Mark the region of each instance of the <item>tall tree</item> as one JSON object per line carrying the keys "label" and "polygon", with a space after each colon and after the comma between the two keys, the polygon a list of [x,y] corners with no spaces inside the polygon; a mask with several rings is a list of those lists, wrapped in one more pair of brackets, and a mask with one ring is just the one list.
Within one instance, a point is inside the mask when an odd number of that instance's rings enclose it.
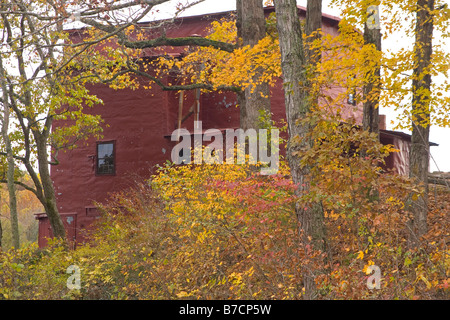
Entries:
{"label": "tall tree", "polygon": [[[363,88],[363,129],[367,131],[372,132],[379,135],[379,117],[380,87],[381,65],[379,63],[375,70],[371,70],[370,74],[366,75],[367,81]],[[381,35],[381,29],[379,23],[379,14],[378,1],[371,1],[373,2],[366,7],[367,17],[364,27],[364,41],[366,45],[373,45],[379,51],[381,51],[381,44],[382,40]]]}
{"label": "tall tree", "polygon": [[417,242],[421,236],[427,232],[428,192],[428,176],[430,152],[429,147],[430,123],[430,95],[432,80],[430,70],[432,62],[433,45],[432,47],[434,25],[433,20],[433,13],[435,5],[435,0],[417,0],[417,6],[414,55],[415,57],[415,67],[413,71],[413,79],[412,90],[413,94],[412,103],[412,131],[410,155],[410,177],[414,179],[420,186],[421,193],[418,195],[412,195],[408,202],[408,208],[414,217],[411,223],[411,232],[414,242]]}
{"label": "tall tree", "polygon": [[[2,245],[3,233],[3,229],[1,219],[1,208],[0,210],[0,253],[2,250]],[[1,207],[1,203],[2,201],[1,197],[1,193],[0,196],[0,209]]]}
{"label": "tall tree", "polygon": [[[266,36],[266,25],[262,0],[236,0],[237,14],[236,22],[237,28],[237,36],[242,39],[242,46],[254,46]],[[243,93],[238,93],[241,116],[240,118],[241,128],[245,130],[252,128],[256,129],[260,127],[260,123],[259,119],[262,113],[270,117],[270,88],[268,83],[264,82],[244,88]],[[259,68],[253,76],[256,79],[260,77],[263,71]]]}
{"label": "tall tree", "polygon": [[314,1],[309,0],[307,3],[306,20],[305,27],[305,31],[307,42],[307,53],[308,65],[316,69],[317,64],[321,62],[321,56],[322,56],[320,48],[313,46],[313,42],[321,38],[322,20],[322,0],[318,0]]}
{"label": "tall tree", "polygon": [[[381,104],[386,107],[393,108],[399,112],[397,128],[412,130],[411,145],[409,161],[409,176],[414,179],[421,191],[411,195],[406,202],[406,206],[412,217],[409,225],[412,240],[417,244],[420,236],[427,232],[428,191],[428,175],[430,154],[429,141],[430,125],[445,127],[450,126],[449,115],[450,105],[448,73],[448,62],[450,58],[446,44],[441,40],[448,37],[450,11],[446,1],[436,0],[399,0],[395,1],[383,2],[383,11],[390,14],[380,15],[386,38],[399,32],[410,38],[413,45],[381,52],[381,35],[375,23],[366,23],[364,35],[364,51],[368,49],[368,45],[376,48],[378,52],[371,50],[364,53],[368,68],[362,70],[364,89],[364,129],[378,133],[378,118],[376,105]],[[369,8],[369,17],[366,10],[372,5],[379,5],[380,1],[370,0],[360,1],[356,7],[354,0],[333,0],[333,4],[341,4],[344,8],[344,20],[375,22]],[[438,83],[432,81],[432,75],[441,78]],[[411,100],[411,104],[405,104],[405,97]],[[380,78],[380,66],[384,69]],[[440,33],[434,34],[434,29]]]}
{"label": "tall tree", "polygon": [[[4,64],[12,67],[2,69],[2,110],[13,110],[16,121],[12,135],[16,138],[17,154],[10,155],[7,139],[3,139],[5,152],[0,154],[7,157],[11,167],[14,159],[22,164],[28,172],[35,186],[31,187],[19,181],[13,182],[33,192],[42,204],[48,217],[54,237],[65,239],[65,230],[58,209],[49,167],[58,163],[57,156],[60,149],[70,146],[92,134],[99,134],[100,117],[84,114],[82,108],[102,102],[86,90],[84,80],[74,81],[73,72],[80,73],[73,61],[90,47],[113,36],[144,18],[154,6],[169,1],[165,0],[124,1],[119,4],[106,1],[84,1],[76,7],[64,0],[47,1],[16,0],[6,2],[2,1],[0,9],[0,35],[2,42],[0,53]],[[90,39],[88,43],[74,44],[67,40],[64,24],[72,20],[82,20],[107,31],[100,38]],[[59,118],[71,119],[74,125],[63,128],[52,129],[53,121]],[[123,9],[136,8],[134,14],[124,18]],[[13,178],[13,168],[2,183],[10,182]],[[112,19],[119,26],[107,28]],[[51,146],[53,153],[48,153]],[[8,126],[3,125],[4,132]]]}
{"label": "tall tree", "polygon": [[9,196],[10,219],[12,235],[12,243],[15,248],[20,248],[20,242],[18,218],[17,207],[16,191],[14,175],[16,167],[12,147],[11,140],[9,136],[10,118],[10,112],[11,108],[9,103],[7,78],[4,66],[3,59],[0,54],[0,83],[2,95],[0,102],[3,106],[3,112],[0,117],[1,125],[1,133],[5,149],[7,164],[7,172],[6,177]]}
{"label": "tall tree", "polygon": [[[314,45],[314,42],[322,38],[322,0],[308,0],[307,4],[305,29],[306,39],[306,67],[310,70],[309,77],[315,77],[317,74],[317,68],[322,59],[322,49]],[[326,240],[323,210],[320,203],[313,203],[311,206],[312,213],[310,230],[308,235],[312,237],[314,248],[321,250],[325,250]],[[319,93],[311,90],[309,92],[310,109],[315,108],[319,103]],[[309,131],[313,130],[314,124],[310,122],[310,127],[305,128]],[[313,147],[314,141],[308,141],[310,147]]]}
{"label": "tall tree", "polygon": [[[274,0],[277,19],[277,27],[279,36],[283,77],[285,92],[285,102],[289,139],[287,149],[287,156],[293,181],[296,186],[296,196],[300,198],[309,192],[309,179],[310,167],[301,165],[301,150],[306,147],[310,147],[312,142],[307,137],[312,127],[304,122],[300,123],[299,120],[305,119],[311,109],[311,97],[309,91],[307,72],[307,59],[303,45],[303,36],[295,0]],[[307,205],[298,201],[296,205],[296,213],[299,221],[301,234],[305,243],[309,243],[311,238],[314,246],[320,249],[323,244],[323,223],[320,210],[318,210],[318,204],[314,203]],[[307,270],[303,273],[306,299],[312,299],[316,297],[316,290],[314,280],[314,274]],[[317,15],[311,12],[309,21],[318,21]],[[310,6],[310,9],[314,8],[318,9],[321,6]],[[314,30],[313,26],[309,30]]]}

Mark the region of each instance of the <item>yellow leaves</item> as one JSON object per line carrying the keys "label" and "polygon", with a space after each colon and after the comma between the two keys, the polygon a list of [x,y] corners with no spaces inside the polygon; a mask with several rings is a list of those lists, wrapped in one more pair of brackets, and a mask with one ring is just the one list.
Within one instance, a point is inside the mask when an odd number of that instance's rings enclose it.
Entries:
{"label": "yellow leaves", "polygon": [[191,296],[185,291],[182,291],[178,293],[175,295],[179,298],[183,298]]}
{"label": "yellow leaves", "polygon": [[[339,25],[340,34],[336,37],[329,35],[324,36],[321,44],[316,46],[322,48],[324,53],[322,62],[319,66],[319,75],[315,80],[314,87],[327,88],[334,86],[351,89],[360,88],[367,82],[379,83],[382,88],[380,106],[395,109],[399,113],[396,129],[410,129],[411,118],[418,120],[423,127],[430,124],[444,127],[450,125],[450,109],[448,84],[449,54],[444,38],[448,33],[448,20],[444,23],[442,10],[438,10],[441,18],[433,17],[436,29],[446,30],[441,34],[437,33],[433,42],[433,52],[431,65],[418,76],[419,80],[430,74],[434,79],[445,79],[432,82],[432,89],[428,92],[421,93],[427,103],[421,103],[417,106],[417,112],[410,113],[411,104],[404,101],[412,101],[411,84],[414,79],[413,69],[417,67],[418,63],[415,53],[424,46],[419,43],[414,46],[416,16],[417,8],[415,2],[407,1],[385,2],[383,5],[385,14],[381,15],[384,39],[390,38],[394,33],[401,33],[405,40],[391,50],[376,51],[373,45],[364,45],[363,34],[354,30],[360,28],[367,19],[365,8],[372,3],[364,2],[355,6],[353,2],[345,0],[334,1],[343,5],[344,9],[342,14],[343,18]],[[335,104],[343,99],[349,92],[344,92],[334,99]],[[381,78],[373,73],[381,65]],[[430,114],[430,120],[422,119],[419,114]],[[358,97],[357,101],[361,101],[362,97]]]}
{"label": "yellow leaves", "polygon": [[[354,26],[346,21],[342,21],[339,27],[341,32],[337,36],[328,34],[323,36],[321,42],[317,42],[313,43],[313,49],[321,49],[323,52],[323,57],[316,70],[317,74],[311,80],[316,91],[320,91],[322,95],[327,95],[332,99],[326,106],[334,106],[329,110],[323,110],[326,112],[334,111],[335,107],[340,105],[342,101],[346,101],[349,94],[356,94],[355,98],[357,102],[362,101],[361,93],[356,88],[362,88],[367,82],[375,82],[379,80],[375,72],[381,61],[381,52],[377,50],[372,44],[365,45],[362,34],[355,31]],[[339,94],[333,93],[332,98],[328,93],[328,89],[339,88]]]}
{"label": "yellow leaves", "polygon": [[331,212],[325,212],[325,217],[327,218],[331,218],[333,220],[338,220],[340,216],[340,214],[336,214],[334,210],[329,211]]}
{"label": "yellow leaves", "polygon": [[[269,36],[267,36],[254,46],[239,47],[231,53],[226,52],[210,47],[200,47],[192,51],[187,52],[186,56],[181,60],[170,58],[159,58],[156,64],[160,76],[175,68],[180,74],[180,80],[184,83],[206,83],[211,85],[215,88],[222,86],[249,87],[253,87],[264,81],[272,85],[281,74],[281,65],[278,41]],[[213,40],[234,43],[236,39],[236,31],[234,21],[216,21],[212,23],[211,32],[206,38]]]}
{"label": "yellow leaves", "polygon": [[371,259],[370,261],[369,259],[368,264],[366,264],[363,268],[363,272],[367,275],[369,275],[371,273],[369,268],[370,266],[375,264]]}
{"label": "yellow leaves", "polygon": [[432,285],[425,277],[423,274],[419,274],[418,279],[423,281],[426,285],[427,289],[431,289]]}
{"label": "yellow leaves", "polygon": [[204,230],[204,231],[199,233],[197,236],[197,241],[200,243],[202,243],[213,233],[209,230]]}
{"label": "yellow leaves", "polygon": [[243,277],[242,278],[243,273],[239,273],[233,272],[228,276],[228,281],[229,281],[234,285],[240,285],[242,283]]}
{"label": "yellow leaves", "polygon": [[235,43],[237,36],[237,31],[236,26],[234,21],[224,19],[220,21],[213,21],[210,29],[210,33],[207,38],[212,40],[226,42],[231,43]]}
{"label": "yellow leaves", "polygon": [[363,251],[359,251],[358,254],[357,259],[363,260],[364,256],[364,252]]}
{"label": "yellow leaves", "polygon": [[[397,208],[403,209],[405,205],[404,201],[403,200],[398,198],[393,198],[395,197],[391,196],[390,197],[386,199],[386,203],[394,207],[399,207]],[[380,223],[379,219],[376,218],[374,222],[375,222],[378,224]]]}

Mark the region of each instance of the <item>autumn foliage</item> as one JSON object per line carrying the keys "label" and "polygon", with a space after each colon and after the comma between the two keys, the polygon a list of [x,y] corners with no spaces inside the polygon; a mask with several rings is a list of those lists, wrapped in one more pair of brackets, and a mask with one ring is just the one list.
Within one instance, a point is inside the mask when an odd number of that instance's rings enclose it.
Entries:
{"label": "autumn foliage", "polygon": [[[325,161],[330,164],[321,168],[319,181],[313,183],[312,193],[302,200],[306,204],[314,197],[322,200],[328,240],[326,253],[316,251],[301,241],[294,213],[294,188],[284,163],[276,176],[260,176],[259,171],[246,165],[205,165],[165,166],[149,181],[139,181],[133,188],[113,195],[108,203],[102,206],[103,216],[89,243],[74,251],[66,252],[56,245],[41,250],[32,245],[16,251],[4,252],[0,255],[0,295],[6,299],[303,299],[302,268],[316,268],[322,272],[315,279],[321,299],[445,299],[448,295],[448,215],[449,211],[448,190],[435,189],[431,196],[430,229],[421,248],[410,250],[407,241],[406,214],[403,210],[402,194],[411,190],[406,180],[392,174],[384,175],[377,164],[382,160],[385,147],[366,148],[368,156],[363,158],[349,152],[339,139],[339,134],[358,141],[362,133],[345,126],[337,136],[324,143],[328,151],[331,143],[342,148],[335,161],[327,161],[324,149],[309,150],[313,156],[304,161]],[[71,265],[80,266],[82,286],[81,290],[68,290],[66,268]],[[367,270],[370,265],[378,265],[382,271],[381,290],[367,289]],[[371,174],[366,171],[376,168]]]}
{"label": "autumn foliage", "polygon": [[[20,249],[0,252],[0,299],[303,299],[305,294],[304,274],[313,274],[318,299],[448,299],[450,258],[448,248],[450,202],[448,189],[431,186],[427,232],[418,245],[412,246],[409,239],[410,217],[404,206],[408,196],[419,197],[422,189],[409,179],[385,170],[384,162],[389,153],[396,152],[393,147],[380,145],[377,135],[363,130],[357,124],[340,116],[342,100],[352,91],[374,81],[372,71],[381,64],[390,70],[381,81],[390,89],[391,95],[383,94],[381,98],[399,108],[408,80],[397,79],[413,65],[411,52],[401,51],[394,57],[383,56],[371,46],[363,44],[363,36],[354,30],[354,25],[345,21],[340,26],[339,37],[324,36],[316,45],[322,49],[323,57],[311,85],[323,103],[300,121],[312,129],[304,138],[314,142],[306,144],[293,140],[306,148],[298,151],[301,166],[311,168],[305,182],[309,184],[309,192],[298,199],[294,195],[296,190],[286,163],[283,159],[277,174],[263,177],[254,165],[163,165],[150,180],[137,181],[132,188],[112,195],[107,203],[98,204],[102,214],[88,242],[71,251],[66,250],[54,239],[47,248],[37,248],[36,244],[28,244]],[[154,60],[148,65],[136,62],[142,51],[123,46],[118,49],[117,42],[107,39],[96,47],[89,47],[68,65],[74,73],[69,75],[75,79],[82,66],[97,71],[89,76],[116,89],[139,86],[123,69],[153,72],[147,77],[164,78],[177,72],[175,79],[183,85],[206,84],[212,90],[228,87],[248,87],[263,82],[273,84],[281,74],[279,44],[271,16],[267,21],[268,35],[253,47],[240,47],[231,52],[205,47],[186,50],[183,60],[165,57]],[[325,235],[324,251],[318,251],[300,230],[295,211],[296,205],[306,208],[313,204],[321,205]],[[214,22],[207,38],[235,45],[236,27],[233,21]],[[81,289],[67,289],[67,268],[73,264],[81,269]],[[372,265],[381,270],[380,288],[369,289],[367,283]],[[141,41],[144,35],[132,25],[123,30],[127,36]],[[57,142],[69,144],[63,137],[80,133],[66,128]],[[86,30],[85,40],[97,39],[99,30]],[[437,111],[434,123],[447,125],[448,120]],[[330,97],[326,92],[336,87],[343,88],[337,97]],[[85,125],[97,124],[97,118],[80,118]],[[251,77],[259,67],[265,71],[258,80]],[[364,102],[360,92],[356,92],[356,102]],[[74,112],[74,120],[82,114]],[[100,102],[91,96],[91,103]]]}

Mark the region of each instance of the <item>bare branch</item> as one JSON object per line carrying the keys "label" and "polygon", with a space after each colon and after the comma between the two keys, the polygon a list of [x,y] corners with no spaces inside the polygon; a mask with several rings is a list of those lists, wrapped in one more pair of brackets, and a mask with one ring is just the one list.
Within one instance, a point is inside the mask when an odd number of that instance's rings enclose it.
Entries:
{"label": "bare branch", "polygon": [[[33,188],[22,182],[18,181],[14,181],[14,184],[18,185],[31,192],[36,195],[37,195],[37,193],[36,189]],[[0,183],[7,183],[7,180],[2,179],[1,178]]]}

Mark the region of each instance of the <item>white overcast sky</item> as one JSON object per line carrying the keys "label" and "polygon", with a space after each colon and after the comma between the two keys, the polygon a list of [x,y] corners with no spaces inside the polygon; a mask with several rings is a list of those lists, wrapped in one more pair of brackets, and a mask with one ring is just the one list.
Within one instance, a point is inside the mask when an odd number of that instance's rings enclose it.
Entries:
{"label": "white overcast sky", "polygon": [[[438,167],[441,171],[450,172],[450,128],[444,128],[432,127],[431,132],[430,141],[440,144],[438,145],[440,146],[431,148],[431,152],[432,158],[430,162],[430,172],[437,171]],[[194,15],[225,11],[235,10],[235,0],[205,0],[204,2],[194,7],[187,10],[183,15]],[[407,40],[403,39],[401,33],[397,36],[383,41],[383,48],[394,49],[406,45],[411,44],[411,40]],[[393,129],[392,121],[396,121],[396,113],[391,109],[385,107],[380,109],[380,114],[386,114],[387,118],[387,129]],[[323,0],[323,12],[340,17],[340,12],[338,9],[330,7],[330,0]],[[298,5],[306,6],[306,0],[297,0]],[[164,9],[161,8],[160,14],[156,15],[159,19],[160,15],[164,15]],[[187,0],[182,0],[185,2],[190,2]],[[446,0],[450,4],[450,0]],[[450,42],[448,47],[450,48]]]}

